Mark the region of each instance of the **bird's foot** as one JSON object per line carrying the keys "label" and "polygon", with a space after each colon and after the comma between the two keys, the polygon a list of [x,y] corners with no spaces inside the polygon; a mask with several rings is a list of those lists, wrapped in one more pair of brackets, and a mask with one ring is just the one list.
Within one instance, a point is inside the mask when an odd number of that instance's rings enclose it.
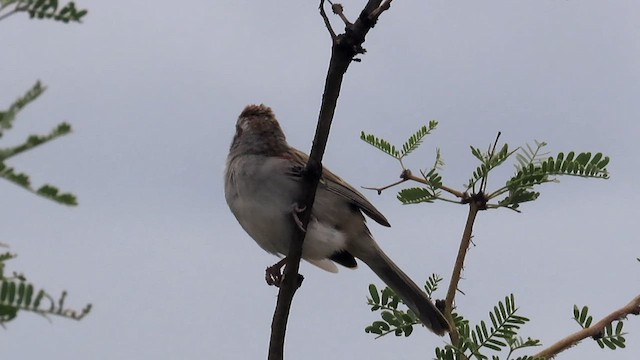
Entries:
{"label": "bird's foot", "polygon": [[268,285],[273,286],[280,287],[284,276],[282,269],[286,262],[286,257],[279,261],[275,264],[267,268],[265,272],[265,279]]}
{"label": "bird's foot", "polygon": [[[282,269],[285,265],[287,257],[285,257],[279,261],[275,264],[267,268],[265,272],[265,279],[268,285],[273,286],[280,287],[283,282],[284,278],[284,274]],[[304,276],[300,274],[297,274],[297,289],[301,286],[304,279]]]}
{"label": "bird's foot", "polygon": [[298,227],[301,231],[306,232],[306,230],[303,225],[302,222],[299,217],[299,214],[306,210],[306,206],[298,207],[300,206],[296,203],[295,202],[292,206],[292,216],[294,221]]}

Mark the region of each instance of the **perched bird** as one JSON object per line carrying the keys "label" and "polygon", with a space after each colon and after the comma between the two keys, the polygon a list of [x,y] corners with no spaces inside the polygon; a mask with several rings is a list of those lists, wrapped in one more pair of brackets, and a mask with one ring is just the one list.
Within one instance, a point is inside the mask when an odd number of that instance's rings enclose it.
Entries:
{"label": "perched bird", "polygon": [[[308,159],[308,155],[288,145],[283,132],[271,109],[264,105],[249,105],[243,110],[238,119],[225,170],[225,196],[229,207],[244,230],[266,251],[273,254],[286,256],[292,236],[292,219],[302,187],[301,171]],[[438,335],[442,335],[449,330],[449,323],[426,295],[404,272],[397,267],[377,245],[365,223],[363,213],[383,226],[390,226],[386,218],[360,193],[342,179],[325,168],[319,183],[303,245],[302,258],[307,261],[327,271],[338,272],[337,263],[349,268],[356,268],[356,258],[363,261],[392,289],[399,295],[425,326]],[[275,265],[279,272],[284,262]]]}

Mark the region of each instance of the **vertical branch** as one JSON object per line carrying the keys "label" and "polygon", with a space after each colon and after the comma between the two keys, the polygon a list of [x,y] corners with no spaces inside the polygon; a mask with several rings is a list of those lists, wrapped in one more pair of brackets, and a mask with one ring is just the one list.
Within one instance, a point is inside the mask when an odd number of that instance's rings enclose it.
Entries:
{"label": "vertical branch", "polygon": [[[383,10],[378,10],[374,18],[370,14],[380,6],[381,0],[370,0],[367,4],[355,23],[346,27],[345,33],[332,37],[332,52],[326,79],[318,122],[309,160],[303,172],[303,183],[302,196],[298,201],[299,207],[305,209],[300,215],[301,226],[306,229],[311,216],[311,212],[319,180],[322,173],[322,158],[324,154],[344,75],[355,55],[364,53],[362,45],[369,30],[375,25],[377,18]],[[284,345],[286,329],[292,301],[298,286],[298,271],[301,258],[305,232],[292,222],[291,226],[295,229],[288,253],[284,277],[279,293],[272,323],[268,360],[281,360],[284,356]]]}
{"label": "vertical branch", "polygon": [[472,200],[469,204],[469,211],[465,227],[461,241],[458,253],[452,274],[445,302],[445,308],[444,315],[452,326],[450,334],[452,345],[457,346],[459,345],[459,336],[452,314],[454,301],[458,286],[460,280],[465,258],[471,241],[474,221],[479,210],[479,208],[476,202]]}
{"label": "vertical branch", "polygon": [[[327,78],[317,127],[309,160],[303,172],[304,184],[303,196],[298,202],[305,210],[299,216],[305,230],[309,222],[319,180],[322,173],[322,166],[321,162],[326,148],[331,124],[337,103],[343,76],[349,65],[350,59],[345,63],[341,56],[337,56],[334,48]],[[287,321],[293,297],[298,287],[297,280],[305,232],[292,221],[292,225],[295,229],[294,238],[290,245],[284,275],[284,280],[279,293],[273,320],[269,354],[269,359],[282,359]]]}

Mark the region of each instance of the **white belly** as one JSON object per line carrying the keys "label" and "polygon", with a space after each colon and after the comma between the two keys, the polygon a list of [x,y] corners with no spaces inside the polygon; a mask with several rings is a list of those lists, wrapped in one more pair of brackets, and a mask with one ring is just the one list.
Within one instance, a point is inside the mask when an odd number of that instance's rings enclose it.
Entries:
{"label": "white belly", "polygon": [[[232,176],[233,181],[226,181],[225,195],[228,205],[238,221],[246,232],[267,252],[280,255],[287,255],[294,225],[293,214],[294,199],[300,184],[294,180],[287,178],[285,174],[269,174],[265,175],[264,170],[267,165],[263,162],[256,166],[235,166],[236,171]],[[310,261],[325,259],[346,247],[346,239],[343,233],[330,226],[318,223],[313,217],[308,227],[303,247],[303,258]],[[251,159],[237,159],[234,161],[249,163]]]}

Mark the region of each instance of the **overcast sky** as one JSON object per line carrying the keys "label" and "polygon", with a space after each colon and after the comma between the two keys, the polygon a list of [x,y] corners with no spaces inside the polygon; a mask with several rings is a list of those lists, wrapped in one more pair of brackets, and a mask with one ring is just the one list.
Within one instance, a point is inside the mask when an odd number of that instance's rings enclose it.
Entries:
{"label": "overcast sky", "polygon": [[[75,133],[12,159],[10,165],[31,175],[36,186],[48,182],[79,195],[80,206],[71,209],[39,198],[7,182],[0,183],[2,241],[20,256],[6,265],[54,294],[69,290],[68,306],[79,308],[90,301],[95,309],[81,322],[22,313],[2,331],[2,359],[265,359],[277,290],[264,284],[264,269],[278,259],[262,251],[235,221],[224,200],[222,173],[236,118],[246,103],[264,103],[273,107],[292,145],[310,151],[330,52],[330,40],[317,11],[318,1],[254,1],[126,2],[82,0],[77,4],[90,10],[83,24],[65,25],[16,15],[0,23],[2,38],[0,108],[5,108],[39,78],[49,89],[20,114],[14,129],[4,135],[0,147],[16,144],[32,133],[46,133],[62,120],[72,123]],[[549,151],[600,151],[610,156],[610,181],[563,178],[560,184],[543,185],[538,202],[522,205],[522,215],[506,210],[484,212],[479,215],[457,302],[458,310],[473,321],[482,320],[497,301],[514,292],[522,315],[532,318],[520,334],[541,339],[546,346],[580,328],[571,318],[573,304],[588,305],[596,319],[621,306],[640,293],[640,244],[637,236],[640,115],[640,2],[635,0],[493,1],[396,1],[366,39],[367,54],[347,72],[323,163],[355,186],[382,186],[398,179],[398,163],[358,139],[361,129],[399,143],[432,118],[440,122],[438,129],[406,162],[413,171],[430,166],[438,146],[447,165],[442,173],[446,185],[461,189],[477,165],[468,146],[488,147],[499,130],[512,148],[536,140],[549,142]],[[285,351],[288,359],[429,359],[444,340],[420,328],[409,338],[388,337],[376,340],[362,329],[378,317],[366,305],[368,283],[382,284],[367,267],[330,274],[303,263],[305,281],[294,300]],[[392,189],[380,195],[365,193],[393,224],[388,229],[371,222],[372,233],[391,258],[420,284],[434,271],[449,279],[468,208],[445,203],[402,206]],[[636,359],[640,349],[640,318],[626,322],[628,349],[610,352],[589,341],[562,355],[561,359]],[[489,189],[498,187],[514,170],[508,166],[490,179]],[[355,19],[365,0],[344,2],[347,17]]]}

